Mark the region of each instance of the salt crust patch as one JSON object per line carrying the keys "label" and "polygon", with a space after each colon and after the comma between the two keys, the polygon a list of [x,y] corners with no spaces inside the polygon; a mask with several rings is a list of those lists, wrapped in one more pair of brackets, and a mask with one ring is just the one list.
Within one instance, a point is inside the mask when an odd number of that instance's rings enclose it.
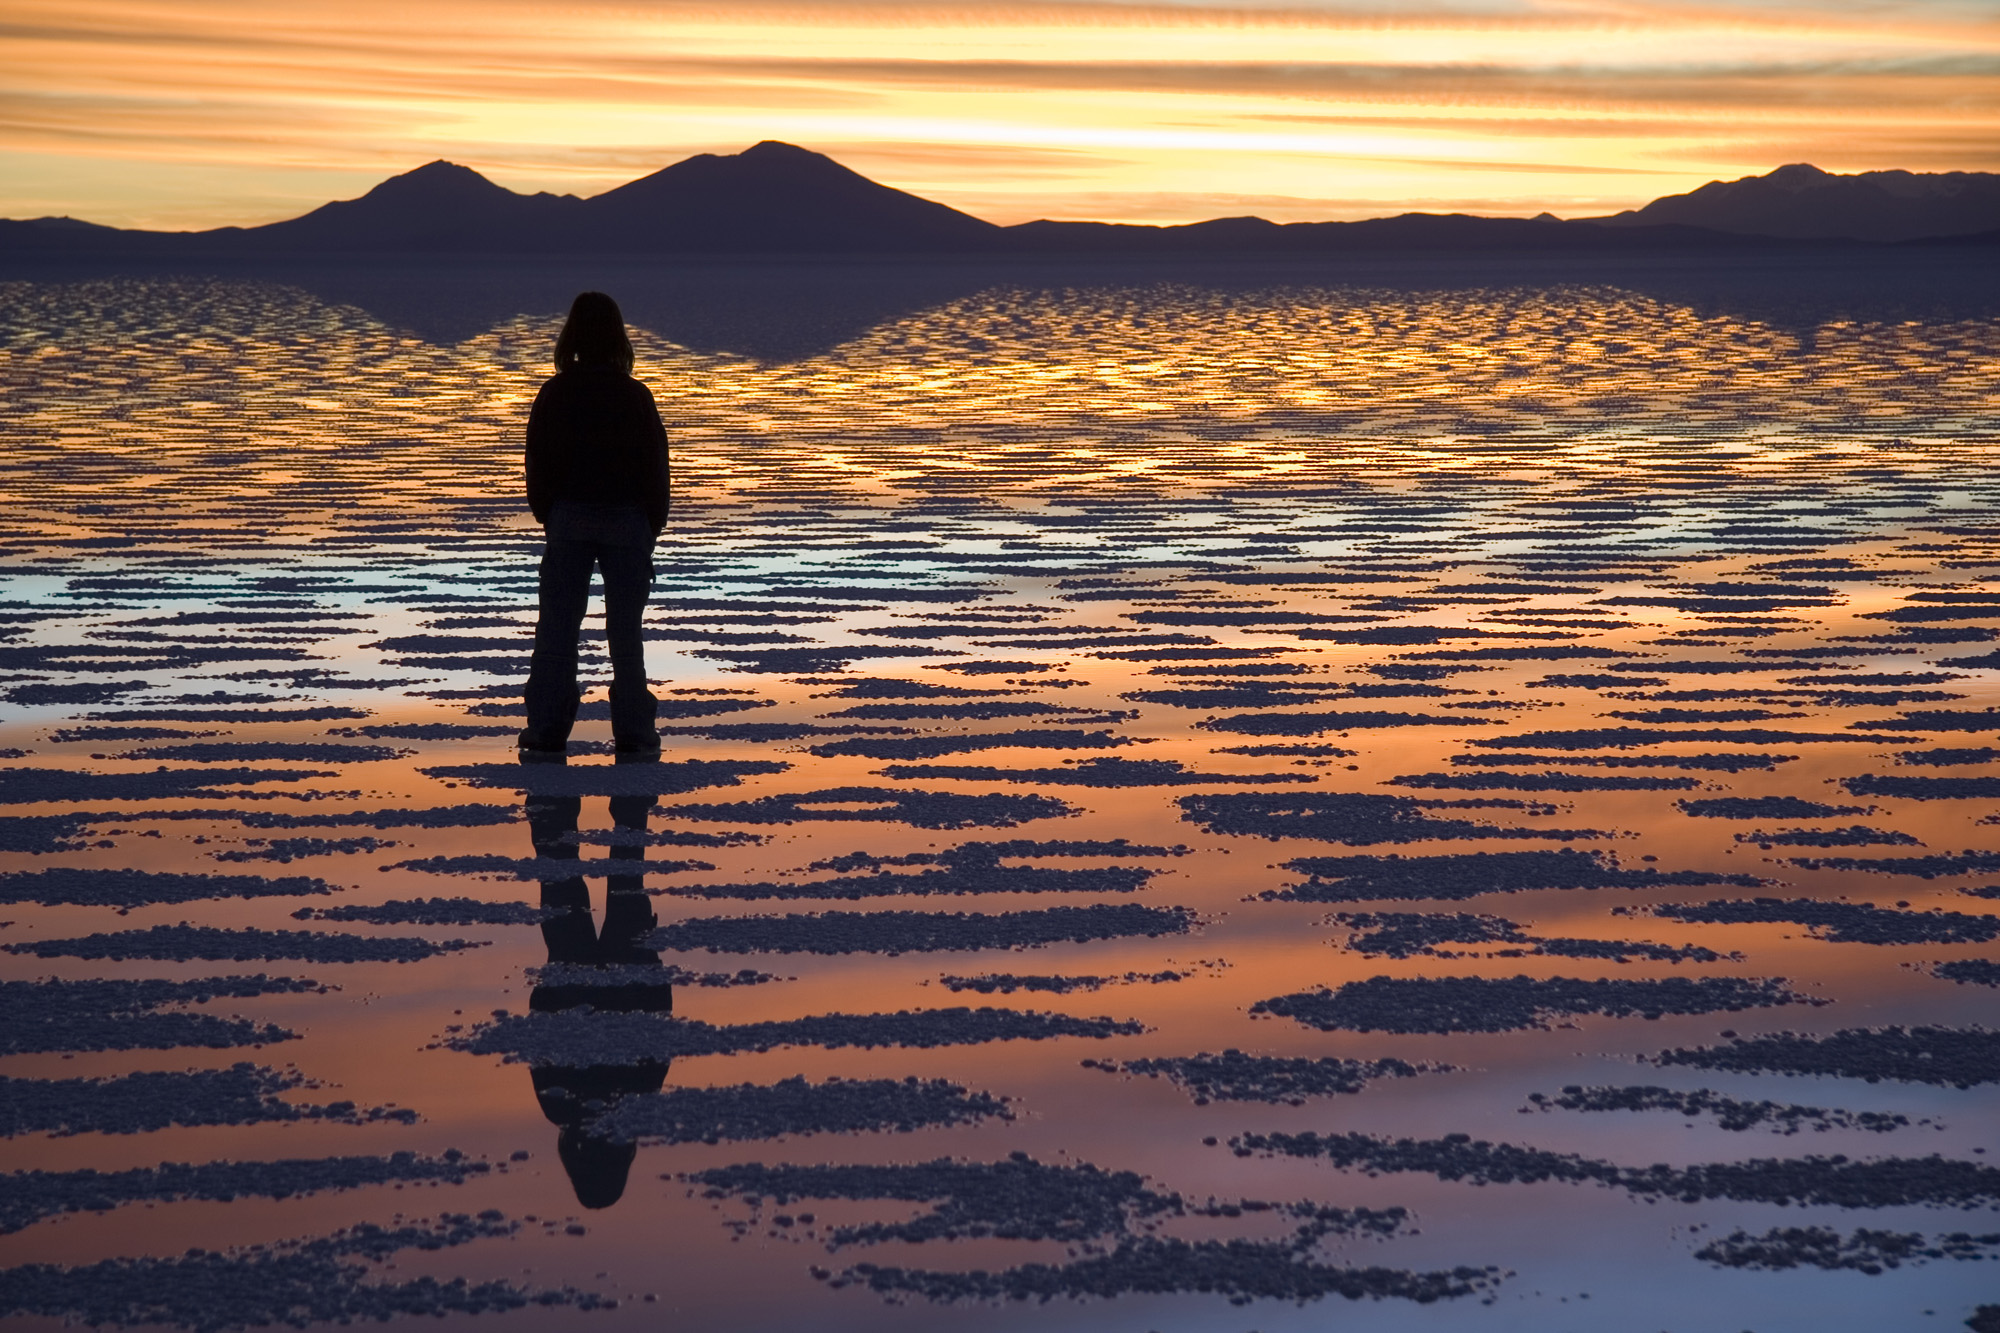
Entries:
{"label": "salt crust patch", "polygon": [[686,804],[667,807],[666,814],[686,819],[757,824],[776,824],[810,821],[895,822],[914,827],[945,830],[969,827],[1012,827],[1028,821],[1074,814],[1077,808],[1052,797],[998,793],[974,795],[879,787],[844,787],[774,795],[748,801],[711,804]]}
{"label": "salt crust patch", "polygon": [[0,1190],[0,1232],[15,1232],[41,1219],[67,1212],[101,1212],[132,1203],[204,1199],[225,1200],[241,1196],[283,1198],[329,1190],[347,1190],[393,1182],[428,1182],[456,1184],[489,1171],[489,1166],[454,1151],[435,1158],[402,1151],[389,1156],[358,1156],[270,1161],[215,1161],[200,1165],[169,1163],[156,1167],[107,1172],[87,1169],[63,1172],[28,1171],[2,1176],[6,1187]]}
{"label": "salt crust patch", "polygon": [[1654,915],[1689,922],[1718,923],[1783,923],[1804,925],[1830,942],[1882,944],[1949,943],[1981,943],[2000,937],[2000,917],[1936,910],[1921,912],[1897,910],[1846,902],[1815,899],[1783,899],[1762,897],[1748,900],[1717,900],[1704,903],[1658,904],[1650,909]]}
{"label": "salt crust patch", "polygon": [[[747,1164],[683,1176],[710,1198],[743,1197],[759,1209],[767,1197],[781,1207],[807,1199],[922,1201],[931,1206],[910,1221],[813,1228],[810,1214],[772,1216],[773,1235],[804,1228],[832,1251],[859,1245],[964,1238],[1061,1241],[1080,1248],[1066,1264],[1031,1262],[995,1271],[955,1272],[858,1263],[837,1274],[817,1267],[813,1272],[837,1288],[855,1284],[892,1298],[915,1294],[934,1302],[1106,1298],[1128,1293],[1219,1292],[1239,1304],[1263,1297],[1307,1301],[1333,1296],[1408,1299],[1422,1303],[1483,1292],[1500,1276],[1495,1269],[1468,1267],[1432,1272],[1324,1264],[1313,1249],[1328,1236],[1384,1238],[1398,1233],[1410,1217],[1405,1209],[1346,1209],[1307,1202],[1195,1201],[1149,1188],[1134,1172],[1107,1172],[1089,1164],[1050,1166],[1017,1152],[1001,1163],[937,1161],[903,1166],[807,1166]],[[1187,1240],[1155,1234],[1157,1225],[1185,1216],[1208,1219],[1273,1218],[1293,1224],[1284,1239]]]}
{"label": "salt crust patch", "polygon": [[411,936],[370,936],[344,933],[201,927],[184,924],[133,931],[101,933],[79,938],[44,940],[1,946],[6,952],[36,956],[126,960],[147,959],[174,961],[245,961],[296,960],[333,963],[374,962],[413,962],[447,952],[481,947],[481,943],[459,939],[437,941]]}
{"label": "salt crust patch", "polygon": [[0,874],[0,901],[128,907],[229,898],[328,895],[336,890],[321,879],[302,877],[267,878],[258,876],[153,872],[125,869],[56,868]]}
{"label": "salt crust patch", "polygon": [[110,1078],[48,1080],[0,1077],[0,1135],[152,1132],[174,1126],[233,1125],[313,1119],[357,1124],[387,1121],[413,1122],[417,1113],[390,1107],[359,1108],[351,1100],[324,1104],[287,1102],[280,1095],[309,1085],[302,1076],[241,1062],[222,1070],[150,1071]]}
{"label": "salt crust patch", "polygon": [[493,1019],[440,1044],[451,1049],[544,1067],[662,1063],[679,1057],[761,1051],[783,1046],[932,1048],[1007,1040],[1039,1040],[1068,1036],[1099,1038],[1143,1032],[1143,1026],[1134,1022],[989,1008],[955,1008],[860,1015],[836,1014],[726,1026],[644,1012],[594,1012],[583,1006],[563,1011],[512,1015],[499,1010]]}
{"label": "salt crust patch", "polygon": [[1886,1080],[1965,1088],[2000,1080],[2000,1033],[1981,1027],[1889,1026],[1880,1028],[1846,1029],[1819,1036],[1780,1032],[1744,1039],[1726,1031],[1727,1045],[1667,1050],[1654,1058],[1658,1064],[1738,1072],[1846,1077],[1875,1083]]}
{"label": "salt crust patch", "polygon": [[1258,837],[1274,841],[1288,837],[1356,845],[1367,845],[1451,839],[1556,839],[1567,841],[1610,836],[1599,830],[1498,826],[1465,820],[1433,817],[1426,812],[1446,804],[1386,795],[1317,792],[1292,794],[1237,793],[1204,794],[1178,798],[1183,818],[1214,833]]}
{"label": "salt crust patch", "polygon": [[1416,1064],[1392,1058],[1369,1061],[1331,1057],[1318,1058],[1254,1056],[1232,1048],[1217,1054],[1146,1058],[1121,1063],[1084,1058],[1082,1066],[1117,1073],[1167,1079],[1188,1094],[1197,1106],[1216,1101],[1252,1101],[1300,1106],[1310,1097],[1359,1093],[1374,1081],[1384,1078],[1404,1078],[1453,1069],[1449,1065]]}
{"label": "salt crust patch", "polygon": [[1317,775],[1290,773],[1233,774],[1187,770],[1179,760],[1132,760],[1110,755],[1081,760],[1069,766],[1022,769],[980,765],[891,765],[878,771],[883,775],[897,780],[943,779],[1104,788],[1135,788],[1196,785],[1260,785],[1312,783],[1318,781]]}
{"label": "salt crust patch", "polygon": [[362,922],[381,925],[489,925],[540,924],[561,911],[517,902],[493,902],[479,899],[434,897],[414,900],[394,900],[374,905],[346,905],[329,908],[300,908],[292,914],[295,919]]}
{"label": "salt crust patch", "polygon": [[200,1333],[244,1326],[385,1321],[392,1318],[504,1311],[528,1307],[615,1308],[616,1301],[572,1288],[531,1288],[504,1281],[442,1282],[432,1277],[371,1282],[379,1265],[403,1250],[434,1251],[475,1241],[506,1239],[520,1228],[495,1210],[478,1215],[444,1214],[436,1223],[382,1227],[366,1223],[327,1236],[224,1252],[194,1251],[177,1258],[110,1259],[75,1269],[37,1263],[0,1271],[0,1308],[94,1324],[166,1323]]}
{"label": "salt crust patch", "polygon": [[757,1140],[823,1133],[910,1132],[919,1128],[969,1123],[988,1118],[1013,1119],[1004,1099],[941,1080],[829,1080],[816,1084],[796,1076],[771,1085],[742,1084],[707,1088],[683,1087],[660,1093],[622,1098],[590,1122],[590,1133],[615,1140],[673,1144]]}
{"label": "salt crust patch", "polygon": [[94,773],[65,769],[18,767],[0,769],[0,804],[81,803],[122,800],[155,800],[232,795],[226,788],[274,784],[298,784],[338,776],[331,770],[229,767],[132,773]]}
{"label": "salt crust patch", "polygon": [[0,981],[0,1054],[256,1046],[296,1038],[296,1034],[275,1026],[203,1013],[159,1012],[167,1006],[206,1003],[218,998],[248,998],[273,994],[317,993],[326,989],[314,981],[256,975],[180,982],[161,980]]}
{"label": "salt crust patch", "polygon": [[1129,893],[1144,888],[1156,872],[1144,868],[1119,866],[1090,869],[1039,866],[955,865],[948,868],[924,870],[916,874],[881,872],[869,875],[797,881],[678,885],[672,889],[674,896],[745,900],[797,899],[856,900],[871,897],[961,895],[1000,893],[1102,892]]}
{"label": "salt crust patch", "polygon": [[1550,1027],[1555,1019],[1588,1014],[1655,1019],[1665,1015],[1727,1012],[1792,1003],[1820,1003],[1787,988],[1781,980],[1717,977],[1635,980],[1520,977],[1505,978],[1379,976],[1342,985],[1337,989],[1294,993],[1255,1003],[1250,1012],[1289,1017],[1313,1029],[1414,1033],[1497,1032]]}
{"label": "salt crust patch", "polygon": [[777,916],[694,918],[655,930],[647,939],[647,947],[732,953],[755,952],[842,954],[1031,948],[1052,943],[1187,933],[1198,921],[1190,909],[1101,904],[993,914],[880,911],[864,913],[831,912]]}
{"label": "salt crust patch", "polygon": [[[1697,1250],[1694,1257],[1717,1267],[1775,1272],[1807,1266],[1823,1270],[1850,1270],[1873,1276],[1908,1265],[1917,1266],[1933,1260],[1977,1260],[1994,1258],[2000,1249],[2000,1233],[1975,1234],[1961,1231],[1934,1235],[1862,1228],[1846,1235],[1827,1227],[1776,1227],[1755,1236],[1739,1228]],[[1978,1315],[1966,1325],[1979,1329]]]}
{"label": "salt crust patch", "polygon": [[1624,868],[1604,854],[1567,848],[1554,850],[1422,856],[1299,857],[1283,863],[1283,868],[1311,876],[1310,880],[1261,895],[1270,901],[1359,902],[1382,900],[1460,900],[1492,893],[1512,893],[1548,889],[1562,890],[1724,884],[1756,887],[1766,882],[1756,877],[1700,871],[1662,871],[1650,867]]}
{"label": "salt crust patch", "polygon": [[1855,1161],[1839,1155],[1676,1166],[1629,1167],[1570,1154],[1477,1140],[1461,1133],[1430,1140],[1381,1138],[1357,1133],[1325,1134],[1244,1134],[1229,1141],[1237,1153],[1320,1159],[1337,1167],[1383,1173],[1420,1172],[1474,1184],[1536,1183],[1545,1181],[1594,1182],[1641,1196],[1695,1203],[1705,1199],[1850,1208],[1927,1206],[1970,1209],[1991,1207],[2000,1197],[2000,1169],[1937,1155]]}
{"label": "salt crust patch", "polygon": [[1820,1132],[1837,1129],[1885,1133],[1911,1126],[1910,1117],[1897,1113],[1857,1112],[1761,1100],[1754,1102],[1722,1095],[1706,1089],[1678,1090],[1655,1086],[1568,1086],[1555,1097],[1533,1092],[1528,1099],[1534,1109],[1542,1111],[1627,1112],[1664,1111],[1687,1118],[1712,1117],[1717,1127],[1734,1133],[1762,1127],[1789,1137],[1807,1128]]}

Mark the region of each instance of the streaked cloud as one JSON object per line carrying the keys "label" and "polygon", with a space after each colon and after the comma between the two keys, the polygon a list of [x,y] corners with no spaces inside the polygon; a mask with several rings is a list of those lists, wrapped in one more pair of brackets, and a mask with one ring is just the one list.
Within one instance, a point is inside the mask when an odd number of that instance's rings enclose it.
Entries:
{"label": "streaked cloud", "polygon": [[687,0],[582,0],[554,10],[540,0],[302,0],[12,0],[0,22],[0,215],[56,210],[129,224],[255,222],[442,155],[518,188],[593,193],[697,151],[733,151],[765,137],[816,146],[881,179],[1007,222],[1040,215],[1191,221],[1232,200],[1276,218],[1363,216],[1449,201],[1491,212],[1594,212],[1803,159],[1831,168],[2000,169],[2000,13],[1987,3],[1808,0],[1479,0],[1115,3],[1098,0],[698,3]]}

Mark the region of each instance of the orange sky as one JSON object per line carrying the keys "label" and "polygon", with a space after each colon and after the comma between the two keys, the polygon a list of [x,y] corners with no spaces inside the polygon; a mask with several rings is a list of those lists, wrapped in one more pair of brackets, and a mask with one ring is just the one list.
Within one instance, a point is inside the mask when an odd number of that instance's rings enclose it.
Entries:
{"label": "orange sky", "polygon": [[1301,0],[1288,3],[917,0],[889,3],[638,0],[339,0],[5,0],[0,30],[0,217],[66,214],[122,225],[193,227],[278,220],[440,156],[472,166],[511,188],[591,194],[703,150],[731,152],[771,137],[824,151],[876,178],[1007,224],[1043,216],[1167,222],[1252,212],[1280,220],[1373,216],[1408,209],[1585,215],[1800,160],[1831,169],[2000,170],[2000,8],[1984,0]]}

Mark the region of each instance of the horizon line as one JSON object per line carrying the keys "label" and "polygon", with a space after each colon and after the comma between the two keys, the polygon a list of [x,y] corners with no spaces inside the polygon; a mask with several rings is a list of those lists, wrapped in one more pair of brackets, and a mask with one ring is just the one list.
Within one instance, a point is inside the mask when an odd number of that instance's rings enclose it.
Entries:
{"label": "horizon line", "polygon": [[[1482,213],[1459,210],[1435,211],[1417,208],[1353,219],[1304,219],[1288,222],[1274,221],[1255,213],[1225,214],[1175,222],[1133,222],[1043,216],[1013,223],[997,223],[948,203],[944,207],[995,228],[1009,231],[1039,224],[1096,226],[1161,231],[1225,222],[1257,222],[1276,227],[1343,225],[1417,217],[1464,217],[1500,221],[1592,222],[1632,215],[1661,199],[1682,197],[1708,185],[1731,184],[1766,178],[1785,170],[1802,169],[1837,180],[1883,175],[1921,176],[1994,175],[1986,172],[1918,172],[1905,168],[1887,168],[1851,173],[1829,172],[1811,163],[1782,163],[1765,171],[1727,180],[1715,179],[1678,194],[1658,196],[1635,207],[1610,213],[1565,217],[1545,208],[1533,213]],[[0,221],[27,224],[67,223],[137,235],[194,237],[233,231],[252,231],[299,219],[331,204],[358,202],[386,184],[441,165],[470,173],[486,183],[519,199],[543,197],[589,202],[692,160],[738,158],[765,146],[791,149],[820,158],[875,184],[932,203],[942,202],[863,176],[828,154],[783,140],[762,139],[735,153],[700,152],[672,161],[589,195],[547,190],[524,191],[502,184],[478,168],[442,156],[383,177],[359,194],[348,198],[323,200],[300,213],[263,222],[229,223],[194,229],[124,227],[66,213],[23,218],[1,217]]]}

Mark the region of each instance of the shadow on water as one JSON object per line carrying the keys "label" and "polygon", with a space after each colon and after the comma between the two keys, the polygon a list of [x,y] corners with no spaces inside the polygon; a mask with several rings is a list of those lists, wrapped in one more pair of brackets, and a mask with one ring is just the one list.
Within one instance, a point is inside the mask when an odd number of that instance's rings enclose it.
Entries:
{"label": "shadow on water", "polygon": [[287,275],[287,280],[329,303],[356,306],[383,322],[436,343],[459,343],[521,315],[542,315],[558,322],[579,290],[614,292],[630,324],[696,352],[735,355],[773,364],[811,359],[867,334],[871,329],[972,294],[993,282],[985,271],[956,266],[829,261],[568,263],[471,261],[420,267],[393,262],[328,265]]}
{"label": "shadow on water", "polygon": [[[550,1014],[587,1006],[597,1011],[672,1013],[674,995],[657,952],[638,943],[658,922],[644,888],[643,867],[636,874],[609,874],[602,929],[593,920],[587,881],[582,875],[543,882],[541,906],[559,911],[542,924],[549,966],[530,995],[530,1011]],[[663,1087],[669,1061],[623,1065],[537,1066],[530,1071],[536,1098],[545,1116],[559,1128],[558,1153],[580,1204],[589,1209],[609,1208],[622,1197],[638,1145],[593,1135],[587,1122],[618,1097],[656,1093]],[[581,861],[577,834],[582,797],[529,794],[524,808],[538,859]],[[641,863],[652,794],[609,797],[613,826],[634,841],[613,842],[609,860]],[[656,756],[620,757],[620,762],[656,762]]]}
{"label": "shadow on water", "polygon": [[[1832,322],[1952,321],[2000,316],[2000,272],[1991,248],[1942,246],[1901,248],[1805,247],[1780,254],[1614,256],[1483,255],[1129,258],[840,258],[568,260],[375,256],[211,262],[198,275],[280,283],[300,288],[322,302],[357,308],[392,328],[440,346],[462,343],[523,315],[559,320],[577,290],[614,292],[633,325],[691,350],[786,364],[824,355],[880,327],[989,290],[1040,291],[1147,287],[1166,282],[1232,294],[1284,287],[1418,295],[1573,286],[1612,287],[1716,317],[1759,323],[1792,333],[1810,348],[1817,328]],[[67,281],[111,275],[196,275],[185,263],[18,259],[0,264],[0,280]]]}

